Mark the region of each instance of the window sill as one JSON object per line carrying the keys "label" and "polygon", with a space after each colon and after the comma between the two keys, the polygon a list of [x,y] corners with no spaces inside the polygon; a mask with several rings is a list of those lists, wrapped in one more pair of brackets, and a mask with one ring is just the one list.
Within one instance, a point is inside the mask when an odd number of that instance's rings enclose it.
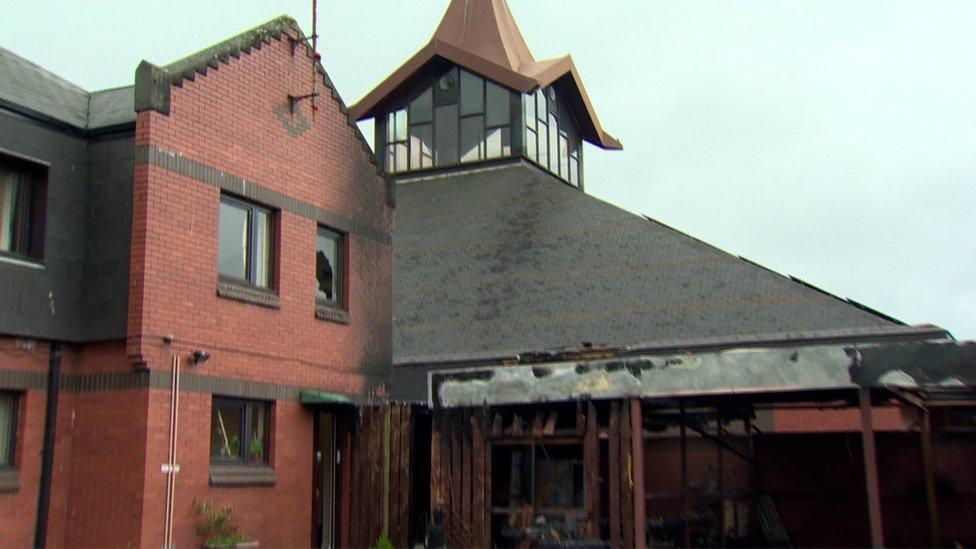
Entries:
{"label": "window sill", "polygon": [[218,297],[256,305],[272,309],[279,309],[280,305],[279,296],[273,291],[228,281],[218,280],[217,293]]}
{"label": "window sill", "polygon": [[20,479],[19,472],[15,469],[0,469],[0,494],[5,493],[11,493],[19,491],[20,487]]}
{"label": "window sill", "polygon": [[235,487],[274,486],[276,482],[276,476],[274,470],[268,466],[252,466],[232,464],[210,464],[210,486]]}
{"label": "window sill", "polygon": [[315,312],[316,319],[339,324],[348,325],[349,323],[349,316],[348,312],[334,305],[323,303],[316,303]]}
{"label": "window sill", "polygon": [[0,263],[5,263],[39,270],[43,270],[45,268],[44,263],[38,260],[16,255],[9,254],[5,252],[0,252]]}

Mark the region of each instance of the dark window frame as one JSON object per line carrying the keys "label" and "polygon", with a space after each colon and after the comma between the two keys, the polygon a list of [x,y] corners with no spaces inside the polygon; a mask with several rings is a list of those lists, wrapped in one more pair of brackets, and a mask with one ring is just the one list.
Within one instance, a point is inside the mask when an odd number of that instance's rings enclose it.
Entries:
{"label": "dark window frame", "polygon": [[[218,406],[229,407],[241,407],[241,425],[238,433],[239,439],[239,448],[237,457],[227,457],[215,456],[211,435],[210,461],[211,465],[227,465],[245,467],[271,467],[271,455],[272,401],[219,396],[213,395],[211,406],[211,430],[213,426],[213,416]],[[261,462],[252,462],[245,458],[249,447],[247,440],[247,434],[250,430],[253,419],[253,410],[254,406],[264,406],[264,424],[263,457]]]}
{"label": "dark window frame", "polygon": [[[517,157],[515,144],[518,110],[514,105],[519,93],[505,85],[459,66],[452,66],[420,80],[399,100],[391,103],[382,117],[377,117],[376,134],[379,138],[377,142],[382,150],[383,165],[388,173],[410,173],[432,169],[451,168],[500,159]],[[406,145],[407,162],[405,169],[397,169],[395,162],[391,162],[391,153],[396,146],[403,145],[403,141],[389,141],[390,115],[406,107],[408,133]],[[456,111],[456,120],[452,120],[454,129],[454,155],[443,155],[439,149],[438,108],[453,106]],[[508,111],[507,122],[488,125],[488,115],[489,85],[493,85],[508,93]],[[462,159],[462,127],[465,121],[478,117],[482,122],[477,158]],[[480,81],[481,111],[462,114],[461,104],[464,73]],[[432,95],[430,119],[415,121],[410,107],[428,91]],[[414,150],[414,127],[429,126],[431,152],[429,156]],[[500,131],[499,155],[489,155],[489,135],[496,130]],[[439,82],[446,77],[453,78],[454,84],[450,90],[440,89]],[[445,156],[450,160],[440,160]]]}
{"label": "dark window frame", "polygon": [[49,174],[49,165],[6,153],[0,149],[0,171],[9,171],[19,176],[17,194],[13,199],[16,204],[15,216],[20,218],[17,233],[21,237],[12,245],[10,250],[0,249],[0,256],[38,263],[43,262],[47,219],[47,197]]}
{"label": "dark window frame", "polygon": [[347,265],[349,261],[348,244],[348,235],[345,233],[331,227],[323,225],[317,225],[316,234],[316,255],[318,251],[318,238],[324,236],[335,241],[337,246],[337,257],[338,267],[333,269],[333,277],[337,278],[334,284],[337,295],[331,300],[320,297],[318,290],[318,284],[316,284],[316,304],[347,310],[348,306],[348,274]]}
{"label": "dark window frame", "polygon": [[[277,216],[275,209],[226,193],[220,193],[220,205],[225,203],[247,210],[247,248],[245,252],[245,264],[246,278],[241,278],[221,273],[219,265],[220,245],[220,237],[218,232],[218,278],[223,281],[256,288],[263,291],[275,292],[277,276],[275,267],[276,261]],[[258,236],[254,228],[254,219],[256,211],[267,213],[269,226],[268,245],[267,255],[268,259],[268,286],[263,286],[256,283],[257,273],[257,265],[253,258],[255,252]],[[218,231],[220,222],[218,213]]]}
{"label": "dark window frame", "polygon": [[20,393],[12,391],[0,390],[0,397],[9,397],[12,401],[11,424],[9,437],[8,454],[5,458],[6,464],[0,459],[0,471],[16,470],[16,455],[18,435],[20,404]]}

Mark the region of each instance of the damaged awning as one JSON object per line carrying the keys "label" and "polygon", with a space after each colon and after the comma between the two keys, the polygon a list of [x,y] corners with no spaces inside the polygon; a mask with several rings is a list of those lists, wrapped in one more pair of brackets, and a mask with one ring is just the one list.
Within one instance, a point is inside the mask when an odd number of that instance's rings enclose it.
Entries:
{"label": "damaged awning", "polygon": [[304,405],[316,406],[333,405],[344,405],[353,406],[356,404],[351,398],[344,394],[326,391],[304,390],[300,394],[300,403]]}
{"label": "damaged awning", "polygon": [[734,349],[717,352],[679,354],[537,364],[434,371],[428,376],[430,405],[437,407],[456,407],[573,401],[579,399],[642,398],[666,398],[693,396],[854,389],[863,386],[909,385],[946,386],[976,385],[976,346],[971,342],[931,342],[864,346],[834,345]]}

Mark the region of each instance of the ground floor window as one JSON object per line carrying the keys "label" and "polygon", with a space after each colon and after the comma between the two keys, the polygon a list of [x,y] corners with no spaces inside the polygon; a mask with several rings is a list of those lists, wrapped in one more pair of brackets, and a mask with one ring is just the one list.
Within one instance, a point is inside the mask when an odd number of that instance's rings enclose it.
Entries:
{"label": "ground floor window", "polygon": [[15,394],[7,392],[0,392],[0,468],[9,468],[13,466],[14,460],[14,451],[16,435],[17,398]]}
{"label": "ground floor window", "polygon": [[211,443],[211,459],[213,463],[260,465],[268,465],[268,449],[270,404],[267,402],[218,397],[214,397],[212,408]]}

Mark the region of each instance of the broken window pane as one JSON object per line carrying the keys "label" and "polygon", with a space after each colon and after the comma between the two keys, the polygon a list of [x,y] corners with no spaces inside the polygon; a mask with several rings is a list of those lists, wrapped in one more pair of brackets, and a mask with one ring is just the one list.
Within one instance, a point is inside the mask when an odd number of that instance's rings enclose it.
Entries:
{"label": "broken window pane", "polygon": [[316,263],[317,298],[320,301],[336,303],[341,301],[342,249],[342,235],[323,227],[319,227],[317,238]]}

